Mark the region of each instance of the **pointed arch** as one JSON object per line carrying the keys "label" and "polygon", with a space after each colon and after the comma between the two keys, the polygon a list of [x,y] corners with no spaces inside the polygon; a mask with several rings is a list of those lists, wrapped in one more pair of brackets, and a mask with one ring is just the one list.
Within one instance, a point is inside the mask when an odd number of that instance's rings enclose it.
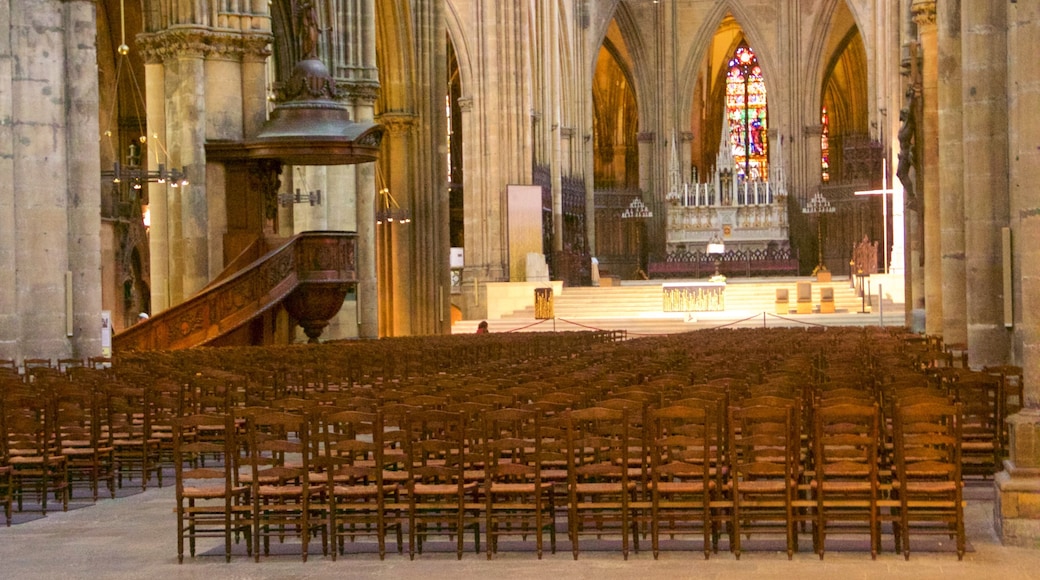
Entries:
{"label": "pointed arch", "polygon": [[[700,157],[694,163],[706,170],[714,165],[726,113],[725,104],[726,79],[729,62],[742,43],[752,47],[761,70],[767,94],[772,95],[780,94],[778,83],[775,79],[779,66],[774,50],[770,50],[764,36],[755,26],[755,20],[749,18],[743,6],[734,2],[722,2],[715,6],[698,31],[695,41],[680,65],[679,107],[677,118],[692,121],[697,94],[697,83],[702,81],[708,85],[705,89],[706,96],[702,105],[705,116],[702,120],[702,131],[698,138],[700,142]],[[716,47],[717,35],[734,25],[739,32],[733,34],[726,44]],[[776,126],[771,120],[769,125]]]}
{"label": "pointed arch", "polygon": [[463,89],[463,97],[471,98],[472,92],[467,90],[475,81],[475,75],[472,56],[472,49],[469,43],[469,39],[464,33],[460,15],[454,2],[446,2],[445,18],[448,35],[448,42],[451,42],[455,52],[459,69],[460,79]]}
{"label": "pointed arch", "polygon": [[376,3],[376,36],[377,58],[381,87],[380,96],[377,102],[377,108],[381,113],[394,112],[411,112],[415,110],[415,105],[410,75],[414,68],[416,59],[412,45],[412,19],[407,0],[382,0]]}

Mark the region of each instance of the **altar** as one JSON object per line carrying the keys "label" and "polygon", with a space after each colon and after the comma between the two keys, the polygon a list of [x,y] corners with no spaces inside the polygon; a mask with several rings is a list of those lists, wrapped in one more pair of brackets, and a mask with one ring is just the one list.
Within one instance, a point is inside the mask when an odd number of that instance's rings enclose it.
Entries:
{"label": "altar", "polygon": [[744,251],[785,250],[789,248],[789,227],[787,207],[788,195],[779,141],[771,145],[769,177],[745,179],[734,172],[735,162],[727,122],[725,120],[714,172],[708,174],[706,183],[688,183],[678,170],[672,173],[666,198],[667,205],[666,226],[666,254],[680,255],[703,247],[716,237],[720,237],[729,250]]}
{"label": "altar", "polygon": [[725,292],[726,284],[722,282],[675,282],[662,284],[663,306],[663,312],[692,312],[725,311]]}

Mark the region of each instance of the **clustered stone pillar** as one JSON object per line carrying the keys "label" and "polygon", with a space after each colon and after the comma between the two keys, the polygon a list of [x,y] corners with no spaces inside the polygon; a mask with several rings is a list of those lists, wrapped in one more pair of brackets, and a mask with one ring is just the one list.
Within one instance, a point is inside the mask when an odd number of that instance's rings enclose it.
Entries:
{"label": "clustered stone pillar", "polygon": [[942,332],[943,318],[942,258],[940,208],[939,154],[938,60],[939,56],[938,33],[936,22],[936,2],[932,0],[915,0],[912,7],[923,55],[922,62],[922,95],[923,101],[922,130],[923,142],[919,148],[921,155],[919,167],[923,174],[922,204],[924,247],[924,301],[926,313],[926,333],[939,336]]}
{"label": "clustered stone pillar", "polygon": [[[385,286],[380,288],[380,335],[385,336],[406,336],[411,334],[411,302],[410,285],[412,281],[411,267],[412,255],[412,224],[384,223],[378,226],[379,252],[379,269]],[[378,119],[386,129],[382,156],[379,163],[386,182],[382,184],[402,209],[411,210],[408,193],[412,188],[414,177],[408,158],[416,120],[412,114],[383,114]],[[376,211],[390,203],[390,199],[379,193],[376,200]],[[395,171],[388,171],[391,166]]]}
{"label": "clustered stone pillar", "polygon": [[939,166],[945,169],[938,175],[940,200],[942,289],[942,336],[945,344],[966,346],[967,342],[964,224],[964,199],[963,176],[954,169],[962,167],[964,159],[961,60],[961,0],[944,0],[937,5],[938,48]]}
{"label": "clustered stone pillar", "polygon": [[1008,225],[1008,134],[1007,95],[1009,87],[1007,72],[1007,2],[970,2],[963,5],[961,14],[963,45],[963,122],[964,154],[964,173],[965,209],[966,284],[969,363],[974,367],[1005,364],[1010,352],[1009,335],[1003,320],[1002,253],[1001,228]]}
{"label": "clustered stone pillar", "polygon": [[[5,273],[0,285],[0,357],[18,360],[26,357],[77,358],[100,355],[101,297],[100,183],[98,177],[98,92],[95,7],[91,1],[26,0],[0,5],[0,141],[0,225],[0,269]],[[67,299],[71,297],[71,311],[67,310]]]}
{"label": "clustered stone pillar", "polygon": [[1010,208],[1016,289],[1015,300],[1016,350],[1021,353],[1023,373],[1025,408],[1008,419],[1010,438],[1009,459],[1004,462],[1005,470],[996,476],[997,497],[994,518],[998,534],[1004,544],[1035,548],[1040,542],[1040,293],[1035,290],[1040,282],[1040,200],[1036,193],[1036,184],[1040,179],[1040,150],[1036,146],[1040,133],[1040,121],[1035,114],[1040,108],[1040,85],[1036,80],[1036,58],[1040,51],[1040,7],[1034,2],[1017,2],[1007,8],[1008,35],[1007,42],[1008,81],[1005,86],[1011,87],[1008,100],[1009,176]]}

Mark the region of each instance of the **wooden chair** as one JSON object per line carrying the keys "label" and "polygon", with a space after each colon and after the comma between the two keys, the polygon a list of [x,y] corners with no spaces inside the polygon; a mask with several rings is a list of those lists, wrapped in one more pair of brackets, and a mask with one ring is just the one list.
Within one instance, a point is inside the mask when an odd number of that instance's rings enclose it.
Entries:
{"label": "wooden chair", "polygon": [[[196,435],[201,427],[224,426],[224,431],[230,433],[231,415],[188,415],[173,422],[173,461],[175,473],[176,505],[178,532],[177,548],[178,562],[183,564],[185,539],[188,543],[190,557],[196,557],[198,538],[219,538],[223,540],[225,561],[231,562],[233,540],[243,535],[250,556],[253,548],[252,535],[253,525],[248,486],[236,484],[232,471],[235,466],[233,449],[235,444],[230,438],[217,442],[199,440]],[[215,467],[200,467],[199,458],[205,455],[220,456],[220,465]]]}
{"label": "wooden chair", "polygon": [[247,417],[246,424],[250,461],[254,556],[259,561],[261,539],[263,543],[263,555],[269,555],[271,537],[282,543],[289,534],[299,536],[302,561],[308,560],[310,536],[321,533],[323,552],[327,552],[326,517],[312,513],[312,502],[321,503],[321,496],[326,492],[324,484],[311,485],[310,478],[313,447],[309,443],[309,424],[306,416],[268,409]]}
{"label": "wooden chair", "polygon": [[962,559],[965,549],[965,537],[963,507],[963,482],[961,476],[961,454],[960,405],[928,402],[897,407],[894,422],[895,473],[891,492],[893,499],[898,501],[900,541],[905,558],[909,559],[911,530],[916,534],[937,534],[955,539],[958,559]]}
{"label": "wooden chair", "polygon": [[951,385],[950,391],[961,410],[961,445],[962,475],[991,478],[1003,468],[1002,426],[1003,422],[999,378],[982,373],[972,372]]}
{"label": "wooden chair", "polygon": [[116,484],[122,489],[124,477],[131,480],[136,476],[139,477],[141,489],[146,489],[153,474],[161,485],[162,469],[160,461],[161,449],[161,440],[152,437],[151,426],[152,415],[150,411],[153,393],[144,387],[128,386],[116,383],[108,388],[106,406],[108,410],[107,428],[114,447],[115,459],[119,467]]}
{"label": "wooden chair", "polygon": [[22,364],[22,373],[28,383],[34,376],[40,372],[54,369],[54,365],[50,358],[32,358],[28,357],[23,359]]}
{"label": "wooden chair", "polygon": [[387,518],[389,504],[391,509],[398,505],[400,488],[397,483],[384,481],[383,416],[377,414],[346,410],[326,413],[313,423],[318,427],[312,434],[312,442],[321,446],[316,453],[314,462],[320,473],[316,481],[322,483],[329,491],[326,495],[329,534],[333,560],[344,551],[344,539],[352,541],[359,537],[369,536],[376,538],[380,559],[385,557],[388,520],[395,525],[397,536],[397,549],[400,554],[403,550],[401,520],[397,517]]}
{"label": "wooden chair", "polygon": [[68,508],[69,496],[67,461],[61,450],[60,432],[56,426],[56,403],[47,396],[25,400],[10,401],[4,406],[5,416],[4,422],[7,453],[7,465],[11,467],[12,494],[20,512],[25,508],[24,500],[27,496],[35,498],[42,514],[47,515],[49,498],[52,494],[65,512]]}
{"label": "wooden chair", "polygon": [[[871,557],[875,559],[880,548],[880,527],[878,515],[879,482],[878,473],[879,413],[876,403],[843,402],[835,404],[823,404],[814,411],[814,449],[813,476],[811,487],[815,502],[816,516],[816,550],[821,560],[824,555],[829,524],[834,523],[858,522],[864,524],[869,533]],[[843,532],[850,531],[847,525],[838,528]]]}
{"label": "wooden chair", "polygon": [[476,552],[480,549],[480,512],[485,507],[479,496],[480,482],[466,479],[466,445],[464,420],[460,413],[436,410],[424,410],[412,414],[406,418],[407,471],[406,494],[408,504],[409,552],[410,558],[422,553],[424,544],[433,530],[447,530],[447,536],[455,538],[457,558],[461,559],[464,549],[465,527],[474,527],[474,541]]}
{"label": "wooden chair", "polygon": [[628,558],[630,537],[638,550],[637,529],[630,512],[630,504],[637,490],[635,483],[629,480],[629,419],[626,409],[609,409],[592,407],[567,412],[568,492],[568,523],[573,555],[577,560],[580,550],[579,537],[585,533],[602,537],[609,533],[620,534],[623,558]]}
{"label": "wooden chair", "polygon": [[543,460],[540,418],[535,411],[504,408],[484,414],[487,455],[484,485],[487,556],[490,560],[497,551],[500,537],[506,535],[526,537],[533,532],[535,539],[535,547],[538,558],[542,559],[544,530],[549,530],[551,553],[556,552],[555,520],[555,500],[552,481],[542,479]]}
{"label": "wooden chair", "polygon": [[797,495],[800,475],[796,467],[800,444],[793,436],[794,408],[786,406],[752,406],[743,408],[731,407],[729,413],[729,446],[730,465],[727,489],[732,502],[731,549],[739,560],[742,548],[741,539],[743,534],[776,532],[779,523],[779,530],[785,537],[788,557],[792,558],[797,545],[794,501]]}
{"label": "wooden chair", "polygon": [[70,493],[74,493],[77,482],[83,482],[89,488],[92,501],[98,501],[100,482],[105,481],[110,498],[115,498],[117,469],[113,445],[102,425],[106,414],[102,404],[103,398],[94,386],[70,383],[57,401],[57,420],[61,435],[62,453],[66,459],[69,478]]}
{"label": "wooden chair", "polygon": [[13,483],[12,474],[13,470],[10,464],[10,454],[8,448],[8,443],[6,423],[6,409],[5,393],[0,392],[0,505],[3,505],[6,526],[10,527],[12,520],[12,499]]}
{"label": "wooden chair", "polygon": [[713,404],[699,407],[686,404],[650,410],[647,449],[651,458],[650,502],[651,506],[651,532],[653,552],[656,560],[660,550],[660,536],[662,527],[670,534],[697,532],[702,533],[704,558],[708,558],[717,541],[710,503],[718,490],[713,474],[720,468],[714,455],[720,448],[717,429],[717,413]]}

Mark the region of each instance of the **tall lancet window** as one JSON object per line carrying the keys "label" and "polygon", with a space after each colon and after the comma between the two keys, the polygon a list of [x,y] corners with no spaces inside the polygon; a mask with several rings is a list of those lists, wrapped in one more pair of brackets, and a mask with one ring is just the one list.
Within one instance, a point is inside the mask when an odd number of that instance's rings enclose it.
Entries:
{"label": "tall lancet window", "polygon": [[830,179],[830,161],[829,138],[829,116],[827,108],[823,106],[821,116],[821,175],[823,183],[828,183]]}
{"label": "tall lancet window", "polygon": [[726,92],[727,117],[730,130],[730,140],[737,173],[740,177],[756,180],[766,180],[768,176],[767,108],[766,89],[761,69],[754,52],[747,44],[742,42],[738,47],[728,65]]}

